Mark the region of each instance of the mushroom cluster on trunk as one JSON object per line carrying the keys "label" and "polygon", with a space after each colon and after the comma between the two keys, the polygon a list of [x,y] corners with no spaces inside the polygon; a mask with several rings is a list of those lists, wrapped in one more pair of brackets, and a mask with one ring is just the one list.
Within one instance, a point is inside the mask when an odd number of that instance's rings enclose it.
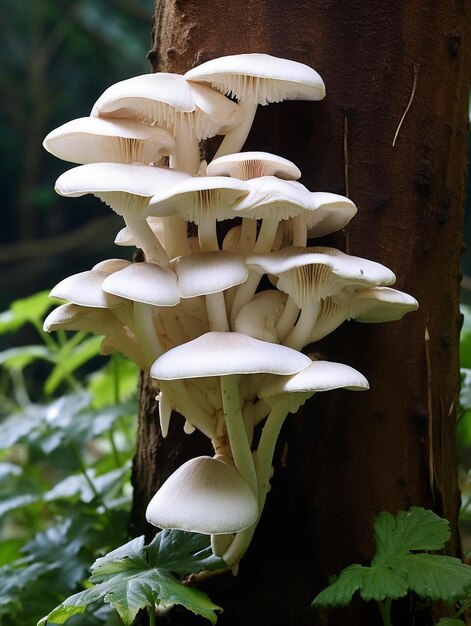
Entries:
{"label": "mushroom cluster on trunk", "polygon": [[[85,330],[103,336],[102,353],[119,351],[150,373],[156,389],[162,433],[165,437],[173,409],[185,416],[185,434],[197,428],[211,440],[215,456],[191,459],[170,476],[148,505],[147,518],[152,525],[210,534],[213,549],[234,572],[253,536],[268,493],[275,442],[284,420],[314,393],[341,388],[360,391],[369,388],[364,376],[347,365],[312,359],[303,349],[336,329],[344,321],[379,322],[396,320],[419,306],[413,297],[389,287],[396,280],[392,271],[378,263],[354,257],[332,248],[307,246],[309,240],[342,229],[356,213],[355,204],[346,197],[327,192],[312,192],[298,181],[302,172],[287,159],[263,152],[241,152],[258,106],[287,99],[321,100],[326,92],[319,74],[303,64],[262,54],[243,54],[215,59],[194,68],[184,76],[165,73],[131,78],[108,88],[94,105],[90,117],[74,120],[51,132],[43,145],[57,157],[80,164],[57,179],[56,192],[73,198],[91,192],[124,218],[125,225],[115,242],[140,247],[146,261],[134,264],[120,259],[105,260],[90,270],[62,280],[50,294],[64,301],[45,321],[45,330]],[[199,141],[215,135],[226,135],[211,163],[200,162]],[[221,245],[218,238],[217,221],[239,219]],[[276,288],[260,290],[261,279],[266,273]],[[188,222],[196,224],[198,237],[188,237]],[[256,426],[262,430],[255,448],[253,435]]]}

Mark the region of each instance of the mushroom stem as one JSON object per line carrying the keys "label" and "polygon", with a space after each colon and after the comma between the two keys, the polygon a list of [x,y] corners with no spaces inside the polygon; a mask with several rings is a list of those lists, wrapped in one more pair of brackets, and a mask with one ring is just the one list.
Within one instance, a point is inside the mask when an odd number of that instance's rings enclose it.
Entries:
{"label": "mushroom stem", "polygon": [[156,263],[165,268],[168,264],[168,257],[164,249],[153,232],[148,223],[145,219],[128,214],[124,216],[125,223],[132,235],[138,243],[138,247],[142,249],[145,255],[147,261]]}
{"label": "mushroom stem", "polygon": [[187,236],[187,225],[185,220],[179,215],[165,217],[163,220],[163,234],[165,250],[169,258],[174,258],[181,255],[188,254],[191,252]]}
{"label": "mushroom stem", "polygon": [[293,298],[288,297],[283,311],[278,319],[276,324],[276,328],[277,336],[280,342],[281,342],[286,338],[288,334],[293,328],[299,315],[300,310],[296,303],[291,299]]}
{"label": "mushroom stem", "polygon": [[236,318],[241,308],[253,298],[262,276],[258,273],[252,270],[249,273],[247,280],[238,287],[233,300],[231,310],[231,328],[234,329]]}
{"label": "mushroom stem", "polygon": [[239,248],[239,252],[244,255],[252,252],[255,245],[256,240],[257,220],[253,218],[243,218],[241,227]]}
{"label": "mushroom stem", "polygon": [[177,122],[175,126],[174,134],[176,142],[175,155],[170,156],[170,167],[178,169],[187,172],[192,175],[196,175],[200,166],[200,158],[199,143],[191,129],[187,124]]}
{"label": "mushroom stem", "polygon": [[153,323],[152,306],[148,304],[135,301],[134,304],[134,319],[133,330],[138,339],[148,363],[148,369],[152,364],[163,352]]}
{"label": "mushroom stem", "polygon": [[211,331],[230,331],[229,327],[223,291],[206,295],[205,297],[208,315],[209,326]]}
{"label": "mushroom stem", "polygon": [[292,245],[295,246],[306,247],[307,241],[307,228],[306,221],[303,215],[301,214],[292,218],[293,234],[293,238]]}
{"label": "mushroom stem", "polygon": [[254,494],[257,495],[257,481],[252,453],[250,447],[244,420],[241,410],[241,404],[236,375],[226,375],[221,377],[221,389],[223,404],[223,409],[226,427],[235,466],[240,474],[251,488]]}
{"label": "mushroom stem", "polygon": [[300,351],[309,341],[310,336],[317,319],[320,308],[320,301],[315,301],[310,303],[302,308],[297,322],[286,338],[282,343],[287,346]]}
{"label": "mushroom stem", "polygon": [[231,543],[233,538],[233,534],[219,534],[217,535],[211,535],[211,547],[214,555],[220,557],[225,553]]}
{"label": "mushroom stem", "polygon": [[271,411],[263,428],[258,448],[256,454],[256,459],[255,463],[257,476],[258,488],[258,492],[257,496],[258,500],[259,512],[257,520],[248,528],[240,532],[236,533],[232,542],[222,557],[229,568],[234,568],[245,553],[250,544],[261,516],[267,496],[273,456],[277,439],[284,421],[289,411],[289,403],[285,398],[276,403]]}
{"label": "mushroom stem", "polygon": [[270,252],[273,246],[274,241],[278,230],[279,221],[273,218],[264,218],[261,225],[257,240],[253,249],[253,253],[261,253]]}
{"label": "mushroom stem", "polygon": [[219,245],[217,237],[216,223],[216,219],[204,219],[206,220],[201,219],[198,224],[198,236],[200,248],[203,251],[212,251],[219,250]]}
{"label": "mushroom stem", "polygon": [[[193,426],[199,430],[210,439],[213,440],[217,434],[213,417],[211,416],[196,403],[190,394],[183,380],[176,379],[171,381],[171,387],[172,407],[184,416]],[[167,381],[160,381],[160,386],[165,395]]]}
{"label": "mushroom stem", "polygon": [[247,138],[253,123],[258,104],[253,102],[249,102],[245,100],[241,100],[238,102],[240,110],[243,115],[242,122],[236,127],[228,133],[225,136],[213,158],[214,159],[225,155],[239,152],[242,148]]}

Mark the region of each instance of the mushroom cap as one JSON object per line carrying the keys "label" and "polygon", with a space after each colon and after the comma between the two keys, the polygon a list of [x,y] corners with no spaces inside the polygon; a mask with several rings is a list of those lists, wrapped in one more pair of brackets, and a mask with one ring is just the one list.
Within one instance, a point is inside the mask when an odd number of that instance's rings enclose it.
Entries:
{"label": "mushroom cap", "polygon": [[192,177],[184,172],[164,167],[157,167],[139,164],[103,163],[90,163],[73,168],[63,173],[56,181],[55,190],[59,195],[77,197],[90,193],[97,194],[112,192],[120,192],[149,198],[163,188],[174,185],[179,182]]}
{"label": "mushroom cap", "polygon": [[102,289],[106,292],[136,302],[157,306],[175,306],[180,300],[176,277],[173,272],[154,263],[144,262],[130,264],[123,269],[108,276],[103,282]]}
{"label": "mushroom cap", "polygon": [[287,99],[294,100],[322,100],[325,95],[325,85],[317,72],[305,64],[260,53],[246,53],[248,54],[230,55],[210,60],[188,71],[185,75],[186,80],[210,83],[212,87],[227,95],[263,105],[273,102],[280,102]]}
{"label": "mushroom cap", "polygon": [[295,180],[301,177],[301,173],[298,167],[293,163],[287,159],[266,152],[256,151],[243,152],[222,156],[215,159],[207,166],[206,175],[211,176],[228,176],[244,180],[265,176],[273,176],[287,180]]}
{"label": "mushroom cap", "polygon": [[289,399],[289,411],[293,413],[297,412],[300,406],[316,392],[327,391],[342,388],[354,391],[369,390],[369,383],[363,375],[352,367],[339,363],[324,361],[313,361],[307,368],[292,376],[266,376],[259,391],[259,397],[271,405],[283,399]]}
{"label": "mushroom cap", "polygon": [[233,205],[233,211],[240,216],[261,219],[268,219],[285,220],[305,212],[310,208],[312,203],[311,194],[304,185],[296,181],[290,180],[283,180],[274,176],[265,176],[245,181],[250,193]]}
{"label": "mushroom cap", "polygon": [[105,327],[115,320],[117,321],[114,315],[106,309],[102,309],[91,307],[86,307],[68,303],[60,306],[51,311],[44,321],[43,328],[46,332],[51,332],[59,329],[70,330],[84,330],[89,331],[93,328],[97,334],[105,334]]}
{"label": "mushroom cap", "polygon": [[121,270],[131,265],[131,262],[125,259],[114,258],[112,259],[106,259],[96,264],[92,267],[92,270],[100,270],[105,271],[109,273],[113,273]]}
{"label": "mushroom cap", "polygon": [[173,528],[206,534],[226,534],[238,532],[247,528],[255,522],[258,516],[258,504],[249,486],[242,478],[233,465],[218,458],[203,456],[188,460],[170,476],[150,501],[146,511],[146,518],[148,522],[161,528]]}
{"label": "mushroom cap", "polygon": [[239,199],[248,194],[247,183],[233,178],[219,176],[221,177],[193,177],[179,182],[170,188],[155,194],[150,200],[149,209],[150,215],[169,216],[178,213],[186,219],[197,224],[202,220],[209,218],[221,220],[237,216],[231,206]]}
{"label": "mushroom cap", "polygon": [[50,296],[74,304],[85,307],[100,308],[113,308],[123,304],[123,299],[112,294],[106,293],[102,288],[103,282],[111,274],[102,270],[89,270],[72,275],[59,282],[50,292]]}
{"label": "mushroom cap", "polygon": [[170,266],[177,275],[178,281],[178,287],[181,297],[188,298],[216,293],[240,284],[248,278],[248,270],[241,255],[223,250],[214,251],[196,252],[191,254],[178,257],[172,260]]}
{"label": "mushroom cap", "polygon": [[257,255],[250,255],[246,257],[246,263],[257,271],[278,275],[277,288],[289,294],[300,308],[313,300],[320,300],[336,293],[349,284],[359,286],[372,286],[392,284],[395,280],[395,276],[391,270],[376,262],[346,254],[334,248],[320,247],[304,248],[297,246],[290,246],[275,252]]}
{"label": "mushroom cap", "polygon": [[134,162],[145,163],[157,162],[161,157],[171,155],[175,148],[175,139],[164,129],[147,125],[128,119],[107,119],[92,117],[82,117],[66,123],[50,132],[46,137],[43,143],[44,148],[53,155],[64,160],[81,164],[101,162],[134,163]]}
{"label": "mushroom cap", "polygon": [[349,317],[363,323],[376,323],[394,321],[401,319],[406,313],[417,310],[419,305],[416,299],[408,294],[395,289],[384,287],[376,287],[368,289],[359,289],[355,291],[355,295],[349,307]]}
{"label": "mushroom cap", "polygon": [[309,357],[293,349],[252,338],[241,333],[212,331],[200,336],[193,340],[175,347],[164,354],[155,361],[151,369],[151,376],[158,380],[166,380],[242,374],[271,373],[276,374],[291,374],[299,371],[311,363]]}
{"label": "mushroom cap", "polygon": [[279,343],[276,327],[277,320],[283,312],[287,297],[285,293],[277,290],[266,290],[256,294],[252,300],[241,308],[235,320],[234,328],[236,332],[240,332],[261,340],[275,343]]}
{"label": "mushroom cap", "polygon": [[344,228],[357,212],[357,208],[353,202],[348,198],[341,195],[325,192],[311,192],[311,196],[314,210],[304,215],[308,231],[308,237],[320,237],[335,232]]}
{"label": "mushroom cap", "polygon": [[132,117],[141,121],[164,128],[174,135],[179,128],[187,127],[197,138],[203,139],[225,131],[241,122],[241,114],[239,108],[235,103],[215,92],[205,85],[196,86],[189,83],[180,74],[164,73],[156,73],[137,76],[114,84],[102,94],[93,107],[91,117]]}

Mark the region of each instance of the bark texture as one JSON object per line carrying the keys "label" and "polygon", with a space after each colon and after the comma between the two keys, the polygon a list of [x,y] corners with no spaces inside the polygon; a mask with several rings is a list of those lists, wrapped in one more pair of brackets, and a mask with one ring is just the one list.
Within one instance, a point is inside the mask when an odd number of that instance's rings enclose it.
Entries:
{"label": "bark texture", "polygon": [[[225,610],[218,622],[223,626],[357,625],[380,623],[375,608],[355,601],[350,609],[312,613],[309,603],[329,577],[352,562],[367,563],[373,554],[372,519],[383,509],[393,513],[413,505],[431,508],[451,521],[454,536],[447,549],[452,554],[459,554],[457,519],[459,501],[455,439],[459,377],[458,363],[460,258],[466,169],[467,99],[471,60],[471,3],[460,0],[424,0],[380,2],[373,0],[303,0],[289,3],[278,0],[157,0],[153,50],[148,54],[155,71],[182,72],[211,58],[242,52],[263,52],[305,63],[317,69],[326,83],[327,98],[321,103],[289,102],[259,108],[245,149],[266,150],[293,160],[303,172],[302,182],[311,190],[348,194],[360,209],[347,230],[320,242],[385,264],[397,274],[397,288],[416,296],[421,308],[398,322],[379,325],[345,324],[314,348],[328,359],[353,365],[370,380],[371,391],[359,394],[343,391],[317,395],[299,415],[290,417],[282,433],[275,458],[275,476],[263,518],[250,551],[242,561],[238,577],[224,576],[206,582],[205,589]],[[170,472],[189,457],[208,451],[201,436],[183,437],[180,422],[174,421],[168,440],[162,441],[157,430],[153,393],[143,382],[138,452],[134,467],[135,503],[133,520],[135,533],[150,532],[142,515],[148,500]],[[395,622],[402,625],[425,623],[420,615],[412,616],[408,606],[396,609]],[[203,622],[174,610],[168,624],[194,624]]]}

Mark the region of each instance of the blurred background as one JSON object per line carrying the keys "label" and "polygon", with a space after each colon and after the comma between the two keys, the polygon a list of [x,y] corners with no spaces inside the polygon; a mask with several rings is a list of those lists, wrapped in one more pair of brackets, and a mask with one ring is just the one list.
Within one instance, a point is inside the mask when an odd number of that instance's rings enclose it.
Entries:
{"label": "blurred background", "polygon": [[67,200],[54,193],[54,181],[69,165],[48,154],[42,147],[42,141],[50,130],[74,118],[89,115],[92,105],[109,85],[130,76],[149,72],[150,66],[146,58],[152,32],[153,0],[3,0],[0,4],[0,143],[2,150],[0,161],[0,177],[3,195],[0,217],[0,310],[5,309],[12,300],[51,287],[66,275],[89,268],[95,261],[111,256],[130,256],[129,249],[117,251],[112,241],[123,223],[103,203],[91,196]]}

